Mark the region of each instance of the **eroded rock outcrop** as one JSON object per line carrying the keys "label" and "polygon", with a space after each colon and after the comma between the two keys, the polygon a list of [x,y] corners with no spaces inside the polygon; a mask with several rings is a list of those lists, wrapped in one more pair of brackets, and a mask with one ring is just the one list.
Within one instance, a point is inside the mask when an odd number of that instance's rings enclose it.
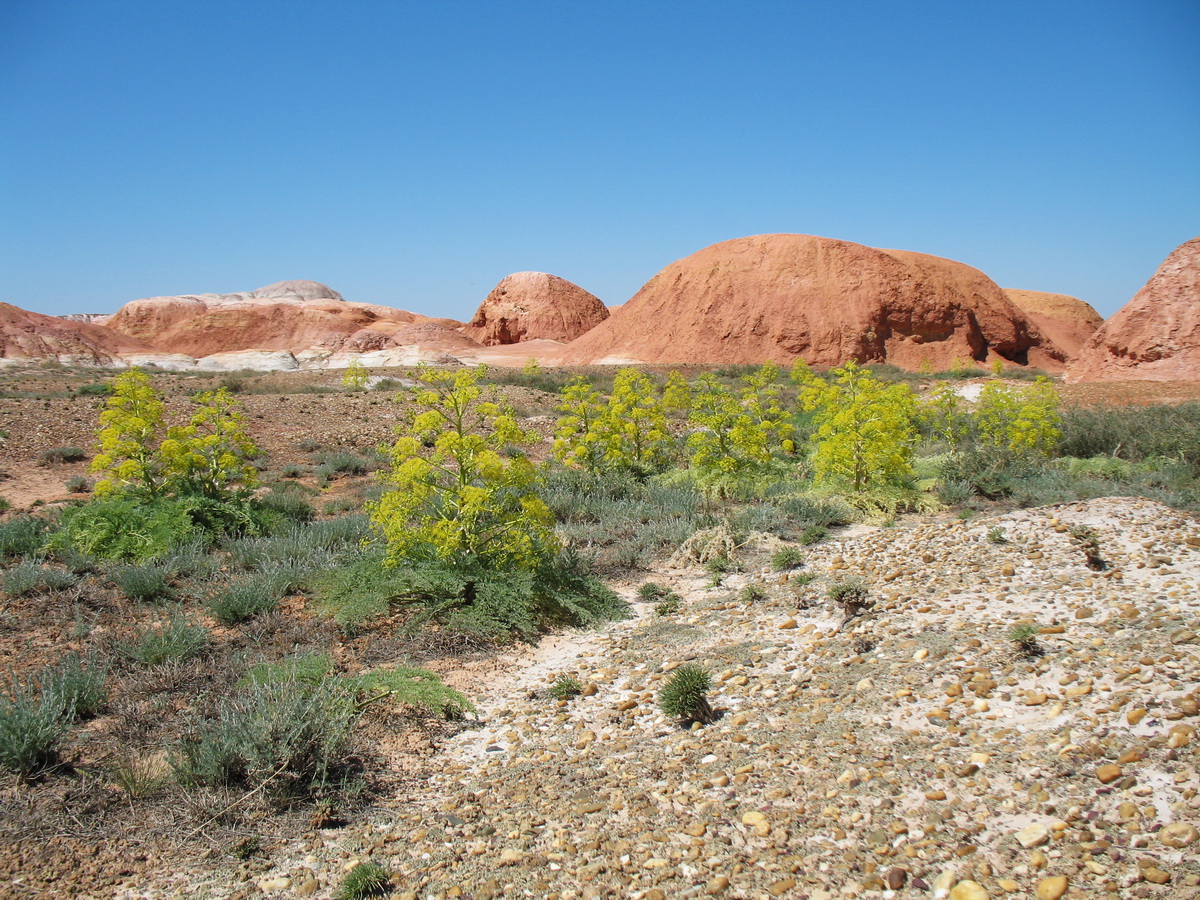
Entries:
{"label": "eroded rock outcrop", "polygon": [[538,272],[518,272],[504,278],[490,293],[480,306],[464,332],[485,346],[501,345],[541,339],[569,342],[581,336],[609,317],[609,310],[599,299],[574,283],[554,275]]}
{"label": "eroded rock outcrop", "polygon": [[1103,318],[1092,306],[1077,298],[1063,294],[1005,288],[1004,293],[1039,329],[1070,357],[1074,357],[1090,337],[1103,323]]}
{"label": "eroded rock outcrop", "polygon": [[137,339],[111,331],[100,325],[31,312],[7,303],[0,303],[0,359],[12,362],[31,362],[53,360],[66,364],[103,366],[120,365],[124,355],[146,351],[149,347]]}
{"label": "eroded rock outcrop", "polygon": [[[420,341],[441,351],[472,343],[458,331],[462,323],[424,316],[384,306],[350,302],[326,285],[309,281],[284,281],[247,293],[187,295],[141,299],[124,305],[105,325],[114,332],[126,335],[165,353],[184,354],[198,358],[243,351],[279,351],[376,352]],[[429,326],[417,335],[406,330],[414,326]]]}
{"label": "eroded rock outcrop", "polygon": [[1066,355],[1027,318],[984,273],[961,263],[910,251],[881,250],[845,241],[799,234],[774,234],[740,238],[713,245],[664,268],[612,317],[569,345],[563,359],[569,363],[755,363],[770,360],[786,364],[800,357],[813,364],[839,364],[851,359],[889,362],[913,370],[925,364],[944,370],[956,360],[983,362],[994,359],[1058,370]]}
{"label": "eroded rock outcrop", "polygon": [[1116,380],[1200,381],[1200,236],[1181,245],[1170,254],[1142,289],[1120,310],[1092,335],[1068,369],[1066,380],[1070,382]]}

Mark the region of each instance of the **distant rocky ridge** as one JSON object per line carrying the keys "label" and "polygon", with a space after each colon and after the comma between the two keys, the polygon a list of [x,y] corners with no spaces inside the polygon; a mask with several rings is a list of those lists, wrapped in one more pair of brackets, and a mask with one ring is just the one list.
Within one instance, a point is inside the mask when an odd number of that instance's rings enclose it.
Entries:
{"label": "distant rocky ridge", "polygon": [[851,359],[889,362],[910,370],[926,365],[945,370],[958,361],[984,363],[998,359],[1005,363],[1061,371],[1068,355],[1048,337],[984,273],[958,262],[909,251],[881,250],[845,241],[800,234],[769,234],[720,242],[665,267],[611,317],[568,346],[563,358],[567,363],[737,363],[771,361],[788,363],[800,357],[813,364],[836,365]]}
{"label": "distant rocky ridge", "polygon": [[1069,382],[1115,380],[1200,381],[1200,236],[1177,247],[1132,299],[1091,336],[1069,368],[1066,378]]}

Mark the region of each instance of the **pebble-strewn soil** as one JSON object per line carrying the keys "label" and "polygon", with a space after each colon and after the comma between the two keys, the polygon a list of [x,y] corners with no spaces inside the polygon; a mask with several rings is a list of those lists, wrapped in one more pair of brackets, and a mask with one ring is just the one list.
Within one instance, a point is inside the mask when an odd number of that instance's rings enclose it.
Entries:
{"label": "pebble-strewn soil", "polygon": [[[716,897],[739,898],[930,897],[963,900],[991,897],[1187,898],[1200,896],[1200,803],[1196,728],[1200,653],[1200,523],[1146,500],[1109,499],[982,518],[868,530],[810,548],[805,567],[787,578],[758,566],[713,588],[697,570],[669,570],[658,577],[684,594],[681,612],[661,618],[642,603],[634,620],[544,646],[520,668],[479,687],[482,723],[445,741],[429,777],[407,783],[365,822],[311,832],[235,869],[208,861],[142,873],[118,897],[332,897],[348,870],[366,860],[390,867],[399,897]],[[654,697],[671,669],[688,660],[710,667],[719,722],[689,730],[658,712]],[[871,585],[875,608],[837,631],[842,616],[824,597],[829,584],[859,574]],[[1093,570],[1068,529],[1078,524],[1094,527],[1107,569]],[[560,673],[574,673],[586,686],[584,695],[563,703],[548,698],[544,688]],[[1040,626],[1035,653],[1021,653],[1007,635],[1022,622]],[[762,585],[768,599],[741,599],[747,583]]]}

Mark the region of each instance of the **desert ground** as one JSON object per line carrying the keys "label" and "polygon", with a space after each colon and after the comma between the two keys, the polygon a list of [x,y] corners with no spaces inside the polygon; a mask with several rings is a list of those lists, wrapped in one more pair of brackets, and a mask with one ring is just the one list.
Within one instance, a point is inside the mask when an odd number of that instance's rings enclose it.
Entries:
{"label": "desert ground", "polygon": [[[726,571],[706,569],[702,544],[661,552],[640,566],[612,568],[606,578],[632,609],[624,621],[548,634],[532,645],[483,646],[407,632],[400,612],[344,629],[296,591],[270,613],[234,627],[208,621],[210,649],[192,660],[146,667],[116,662],[117,693],[69,740],[62,769],[31,781],[5,776],[0,785],[0,893],[15,897],[336,897],[358,866],[381,866],[396,897],[716,897],[1155,898],[1200,897],[1200,804],[1196,730],[1200,644],[1200,520],[1152,499],[1113,496],[1020,509],[1000,501],[830,527],[826,538],[808,545],[750,528]],[[476,713],[447,722],[380,703],[366,708],[357,735],[365,774],[358,793],[329,802],[272,804],[250,791],[182,792],[171,786],[167,746],[203,691],[230,689],[254,662],[324,649],[344,673],[400,661],[429,668],[475,703]],[[170,409],[181,412],[198,390],[235,387],[268,478],[295,481],[323,520],[356,510],[379,490],[373,471],[320,473],[321,455],[349,451],[379,468],[376,447],[391,440],[401,413],[391,390],[346,391],[337,372],[153,376]],[[0,493],[13,507],[7,518],[83,499],[67,482],[87,477],[88,461],[55,462],[54,449],[78,446],[90,458],[103,397],[79,392],[103,373],[45,365],[0,375]],[[1,600],[0,665],[17,674],[48,664],[64,650],[115,649],[161,608],[131,603],[113,585],[86,571],[71,587]],[[1200,401],[1198,383],[1109,382],[1059,386],[1066,407]],[[710,670],[716,721],[702,726],[664,715],[655,699],[672,672],[691,662]],[[547,456],[556,395],[513,382],[500,387],[522,418],[546,439],[530,456]],[[830,589],[851,575],[869,585],[871,604],[851,617],[830,602]],[[665,611],[638,589],[649,582],[674,592],[678,604]],[[1079,528],[1091,529],[1102,565],[1080,550]],[[795,548],[792,567],[773,562],[782,548]],[[573,697],[552,690],[565,679],[580,685]],[[1025,625],[1034,637],[1015,642],[1012,629]],[[178,603],[200,603],[181,588]]]}

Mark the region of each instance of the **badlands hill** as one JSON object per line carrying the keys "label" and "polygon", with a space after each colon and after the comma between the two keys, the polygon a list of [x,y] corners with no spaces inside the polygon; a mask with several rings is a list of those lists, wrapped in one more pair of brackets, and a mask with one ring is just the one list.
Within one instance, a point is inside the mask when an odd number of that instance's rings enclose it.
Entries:
{"label": "badlands hill", "polygon": [[517,272],[505,278],[489,293],[464,331],[484,346],[503,345],[538,339],[569,342],[583,335],[608,317],[610,312],[599,299],[579,286],[558,276],[540,272]]}
{"label": "badlands hill", "polygon": [[913,370],[926,363],[943,370],[957,360],[984,362],[995,359],[1058,371],[1067,357],[984,273],[958,262],[913,252],[881,250],[854,243],[807,235],[774,234],[740,238],[713,245],[665,267],[616,313],[569,346],[563,360],[569,363],[747,363],[771,360],[786,364],[800,357],[813,364],[839,364],[847,360],[885,361]]}
{"label": "badlands hill", "polygon": [[460,323],[432,318],[380,305],[349,302],[328,286],[312,281],[284,281],[248,293],[185,295],[139,299],[126,304],[105,324],[108,329],[140,341],[161,352],[198,358],[239,351],[281,351],[329,356],[340,351],[362,353],[404,346],[404,330],[418,324],[428,326],[421,334],[433,351],[459,344],[461,337],[455,329]]}
{"label": "badlands hill", "polygon": [[1070,357],[1074,357],[1090,337],[1104,322],[1103,317],[1087,303],[1077,298],[1063,294],[1005,288],[1004,293],[1039,329]]}
{"label": "badlands hill", "polygon": [[1072,382],[1113,380],[1190,381],[1200,380],[1200,236],[1183,244],[1171,253],[1141,290],[1119,311],[1094,333],[1073,362],[1067,374],[1067,380]]}
{"label": "badlands hill", "polygon": [[144,353],[150,349],[147,345],[133,337],[112,331],[100,325],[45,315],[25,310],[7,303],[0,303],[0,360],[13,362],[54,360],[67,364],[103,366],[118,364],[126,355]]}

